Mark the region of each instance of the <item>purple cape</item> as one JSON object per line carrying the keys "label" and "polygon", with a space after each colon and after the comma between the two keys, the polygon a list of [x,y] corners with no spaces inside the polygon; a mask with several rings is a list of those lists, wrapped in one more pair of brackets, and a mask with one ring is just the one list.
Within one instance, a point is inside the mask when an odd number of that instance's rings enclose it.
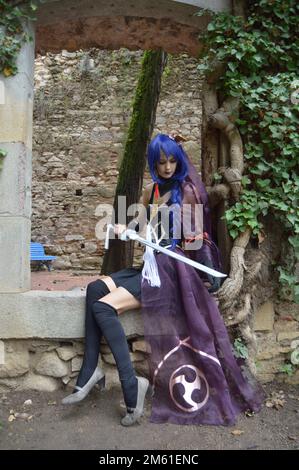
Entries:
{"label": "purple cape", "polygon": [[[142,280],[141,291],[141,298],[145,337],[151,352],[149,356],[150,377],[154,390],[150,421],[154,423],[196,424],[233,425],[238,414],[247,410],[259,411],[263,398],[262,389],[236,360],[224,322],[214,298],[208,291],[204,283],[205,277],[196,269],[161,253],[155,253],[156,258],[162,287],[151,287],[146,280]],[[204,203],[204,229],[209,237],[197,251],[184,253],[199,262],[210,261],[215,269],[221,270],[220,256],[217,247],[211,239],[209,217],[206,192],[202,183],[194,185],[194,178],[182,184],[184,200]],[[182,249],[176,246],[175,251],[183,255]]]}

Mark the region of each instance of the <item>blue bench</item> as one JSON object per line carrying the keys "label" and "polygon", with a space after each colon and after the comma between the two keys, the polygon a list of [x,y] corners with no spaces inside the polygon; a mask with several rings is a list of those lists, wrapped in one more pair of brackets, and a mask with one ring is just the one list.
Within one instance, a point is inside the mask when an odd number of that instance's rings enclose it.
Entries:
{"label": "blue bench", "polygon": [[30,245],[30,261],[35,261],[39,262],[40,265],[45,264],[50,272],[51,268],[50,263],[57,258],[54,256],[45,255],[45,253],[43,245],[39,243],[31,242]]}

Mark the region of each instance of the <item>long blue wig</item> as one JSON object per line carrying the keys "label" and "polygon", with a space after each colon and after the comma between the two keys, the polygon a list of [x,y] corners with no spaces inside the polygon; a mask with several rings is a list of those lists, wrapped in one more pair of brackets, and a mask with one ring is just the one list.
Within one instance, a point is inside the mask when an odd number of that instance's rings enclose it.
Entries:
{"label": "long blue wig", "polygon": [[150,143],[148,147],[148,162],[149,168],[153,181],[161,184],[165,183],[165,180],[161,179],[157,173],[156,164],[159,163],[162,151],[168,159],[171,155],[174,157],[177,163],[176,171],[170,179],[176,181],[171,192],[171,196],[170,200],[172,204],[181,204],[181,190],[180,183],[184,180],[188,173],[188,163],[186,155],[183,149],[176,141],[165,134],[158,134]]}
{"label": "long blue wig", "polygon": [[[173,187],[172,187],[170,200],[171,204],[176,204],[181,205],[182,197],[181,184],[187,175],[189,170],[187,156],[182,147],[172,138],[165,134],[158,134],[150,143],[148,147],[148,162],[149,168],[153,181],[162,184],[166,182],[159,177],[155,164],[159,163],[162,151],[168,159],[171,155],[174,157],[177,163],[176,170],[171,179],[174,183]],[[179,241],[178,239],[172,239],[172,244],[171,249],[175,248]],[[171,210],[170,215],[171,224],[173,228],[173,213]]]}

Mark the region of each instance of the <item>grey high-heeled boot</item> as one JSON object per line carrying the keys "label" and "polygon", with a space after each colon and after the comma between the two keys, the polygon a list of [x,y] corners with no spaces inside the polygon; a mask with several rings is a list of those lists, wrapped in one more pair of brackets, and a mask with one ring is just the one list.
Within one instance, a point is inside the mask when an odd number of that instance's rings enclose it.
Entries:
{"label": "grey high-heeled boot", "polygon": [[95,385],[97,384],[101,387],[99,388],[101,389],[105,388],[105,375],[101,368],[97,367],[92,375],[88,381],[83,387],[75,386],[74,388],[78,391],[69,395],[62,399],[62,404],[71,404],[76,403],[84,399]]}
{"label": "grey high-heeled boot", "polygon": [[149,388],[149,380],[143,377],[137,377],[138,384],[137,401],[136,407],[135,407],[131,413],[127,412],[127,413],[121,420],[121,425],[126,426],[130,426],[137,422],[138,420],[142,415],[143,414],[144,402],[146,394]]}

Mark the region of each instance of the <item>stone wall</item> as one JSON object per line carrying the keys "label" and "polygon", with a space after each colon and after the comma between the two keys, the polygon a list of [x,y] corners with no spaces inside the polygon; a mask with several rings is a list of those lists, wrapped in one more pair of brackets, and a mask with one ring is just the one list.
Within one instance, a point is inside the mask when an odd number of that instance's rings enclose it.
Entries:
{"label": "stone wall", "polygon": [[[0,361],[0,392],[5,392],[11,390],[28,390],[53,391],[64,386],[71,387],[75,385],[76,379],[82,363],[84,349],[84,345],[82,341],[76,340],[70,341],[33,339],[31,340],[10,340],[0,341],[0,348],[4,350],[3,365]],[[133,340],[129,340],[130,355],[136,371],[138,375],[148,375],[148,367],[147,363],[148,347],[144,340],[136,338]],[[118,374],[114,359],[110,349],[104,339],[101,343],[101,358],[98,364],[104,369],[106,376],[106,388],[110,388],[119,384]]]}
{"label": "stone wall", "polygon": [[[113,203],[113,199],[129,121],[132,101],[141,64],[142,52],[131,52],[125,49],[110,51],[93,49],[87,52],[80,51],[72,53],[63,50],[61,54],[49,54],[37,57],[35,64],[35,101],[34,105],[32,215],[32,240],[45,243],[47,253],[58,256],[53,266],[57,269],[99,270],[102,262],[103,242],[95,238],[95,226],[99,219],[95,215],[95,208],[102,203]],[[185,147],[195,162],[200,163],[200,138],[201,112],[200,85],[196,60],[184,54],[176,57],[171,56],[163,78],[162,89],[157,115],[155,132],[165,132],[178,128],[188,140]],[[145,174],[144,185],[151,179]]]}
{"label": "stone wall", "polygon": [[255,315],[254,329],[257,337],[257,345],[258,349],[257,353],[256,362],[258,378],[263,382],[268,382],[275,379],[295,384],[299,384],[299,370],[298,365],[294,364],[294,350],[299,354],[299,305],[291,302],[280,302],[276,300],[270,300],[261,305]]}
{"label": "stone wall", "polygon": [[[84,341],[80,339],[38,339],[5,339],[0,342],[0,391],[34,389],[42,391],[53,391],[62,387],[73,387],[81,365],[84,349]],[[299,369],[294,365],[289,374],[283,371],[286,366],[291,364],[291,354],[295,351],[299,352],[299,310],[297,305],[287,302],[276,302],[268,301],[258,309],[255,319],[254,329],[257,336],[258,350],[256,361],[258,379],[263,383],[275,380],[295,384],[299,384]],[[122,321],[127,335],[132,362],[138,375],[149,376],[148,363],[148,356],[150,349],[140,331],[137,334],[136,322],[137,318],[133,315],[128,319],[124,314]],[[108,389],[119,384],[118,374],[114,359],[109,347],[106,342],[102,339],[100,365],[106,372],[106,385]]]}

